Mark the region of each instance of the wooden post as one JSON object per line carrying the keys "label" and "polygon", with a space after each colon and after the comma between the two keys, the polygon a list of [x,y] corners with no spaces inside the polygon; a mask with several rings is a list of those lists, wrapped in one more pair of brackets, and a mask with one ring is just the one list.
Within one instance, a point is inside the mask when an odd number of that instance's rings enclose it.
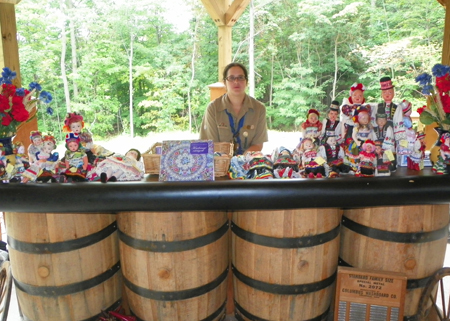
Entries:
{"label": "wooden post", "polygon": [[[0,63],[2,67],[7,67],[16,72],[16,78],[13,80],[13,84],[17,87],[22,87],[20,69],[19,55],[18,51],[17,32],[15,10],[15,5],[21,1],[19,0],[0,0],[0,27],[2,36],[1,59]],[[38,130],[37,117],[35,117],[27,122],[23,123],[19,126],[13,142],[22,142],[27,149],[30,142],[29,136],[31,130]],[[34,108],[30,115],[30,119],[36,112],[36,108]]]}

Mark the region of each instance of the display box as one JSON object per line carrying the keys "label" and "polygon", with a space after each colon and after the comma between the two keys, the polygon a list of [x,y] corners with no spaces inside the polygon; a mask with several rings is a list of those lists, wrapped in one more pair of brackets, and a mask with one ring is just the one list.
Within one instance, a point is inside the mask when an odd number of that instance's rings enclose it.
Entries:
{"label": "display box", "polygon": [[338,271],[336,289],[336,298],[334,316],[334,321],[403,321],[404,305],[406,290],[407,278],[405,274],[393,272],[374,271],[345,267],[339,267]]}

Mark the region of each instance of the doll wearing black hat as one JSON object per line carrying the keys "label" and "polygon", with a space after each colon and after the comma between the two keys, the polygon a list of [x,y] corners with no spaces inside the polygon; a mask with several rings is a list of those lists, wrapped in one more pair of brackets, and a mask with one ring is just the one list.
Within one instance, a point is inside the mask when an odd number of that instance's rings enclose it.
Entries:
{"label": "doll wearing black hat", "polygon": [[326,142],[326,137],[332,135],[336,136],[336,140],[341,143],[341,136],[342,130],[341,123],[339,120],[339,107],[340,105],[338,101],[334,100],[331,104],[328,110],[327,116],[322,122],[322,128],[320,136],[321,142],[324,143]]}

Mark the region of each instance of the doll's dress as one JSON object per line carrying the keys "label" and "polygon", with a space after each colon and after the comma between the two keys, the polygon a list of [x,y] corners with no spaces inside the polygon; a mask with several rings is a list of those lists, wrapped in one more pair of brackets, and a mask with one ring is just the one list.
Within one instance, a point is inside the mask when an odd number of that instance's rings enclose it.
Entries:
{"label": "doll's dress", "polygon": [[364,151],[361,151],[360,154],[359,171],[361,175],[362,176],[366,177],[370,177],[374,176],[376,167],[376,157],[375,153],[368,153]]}
{"label": "doll's dress", "polygon": [[123,156],[125,155],[115,154],[117,155],[110,156],[98,162],[94,168],[88,173],[87,178],[92,181],[99,180],[101,173],[108,173],[109,177],[114,176],[116,177],[117,181],[138,181],[142,179],[144,175],[144,168],[142,162],[138,161],[131,157]]}
{"label": "doll's dress", "polygon": [[76,179],[85,180],[86,178],[86,174],[87,172],[90,168],[89,163],[86,170],[83,169],[83,157],[87,156],[84,150],[85,149],[77,149],[79,150],[73,152],[68,150],[65,153],[65,161],[69,161],[69,166],[70,167],[65,170],[64,175],[75,178]]}

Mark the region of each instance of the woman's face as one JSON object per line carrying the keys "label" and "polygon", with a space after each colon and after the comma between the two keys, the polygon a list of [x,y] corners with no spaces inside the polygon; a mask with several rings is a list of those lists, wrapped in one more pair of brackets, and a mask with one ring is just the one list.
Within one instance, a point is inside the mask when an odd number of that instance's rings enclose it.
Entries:
{"label": "woman's face", "polygon": [[78,134],[80,133],[82,129],[82,125],[81,122],[75,122],[70,124],[70,128],[73,133],[77,133]]}
{"label": "woman's face", "polygon": [[246,89],[247,83],[244,72],[240,67],[236,66],[235,66],[231,68],[230,68],[227,73],[227,77],[225,81],[226,86],[228,94],[233,94],[237,95],[244,94]]}

